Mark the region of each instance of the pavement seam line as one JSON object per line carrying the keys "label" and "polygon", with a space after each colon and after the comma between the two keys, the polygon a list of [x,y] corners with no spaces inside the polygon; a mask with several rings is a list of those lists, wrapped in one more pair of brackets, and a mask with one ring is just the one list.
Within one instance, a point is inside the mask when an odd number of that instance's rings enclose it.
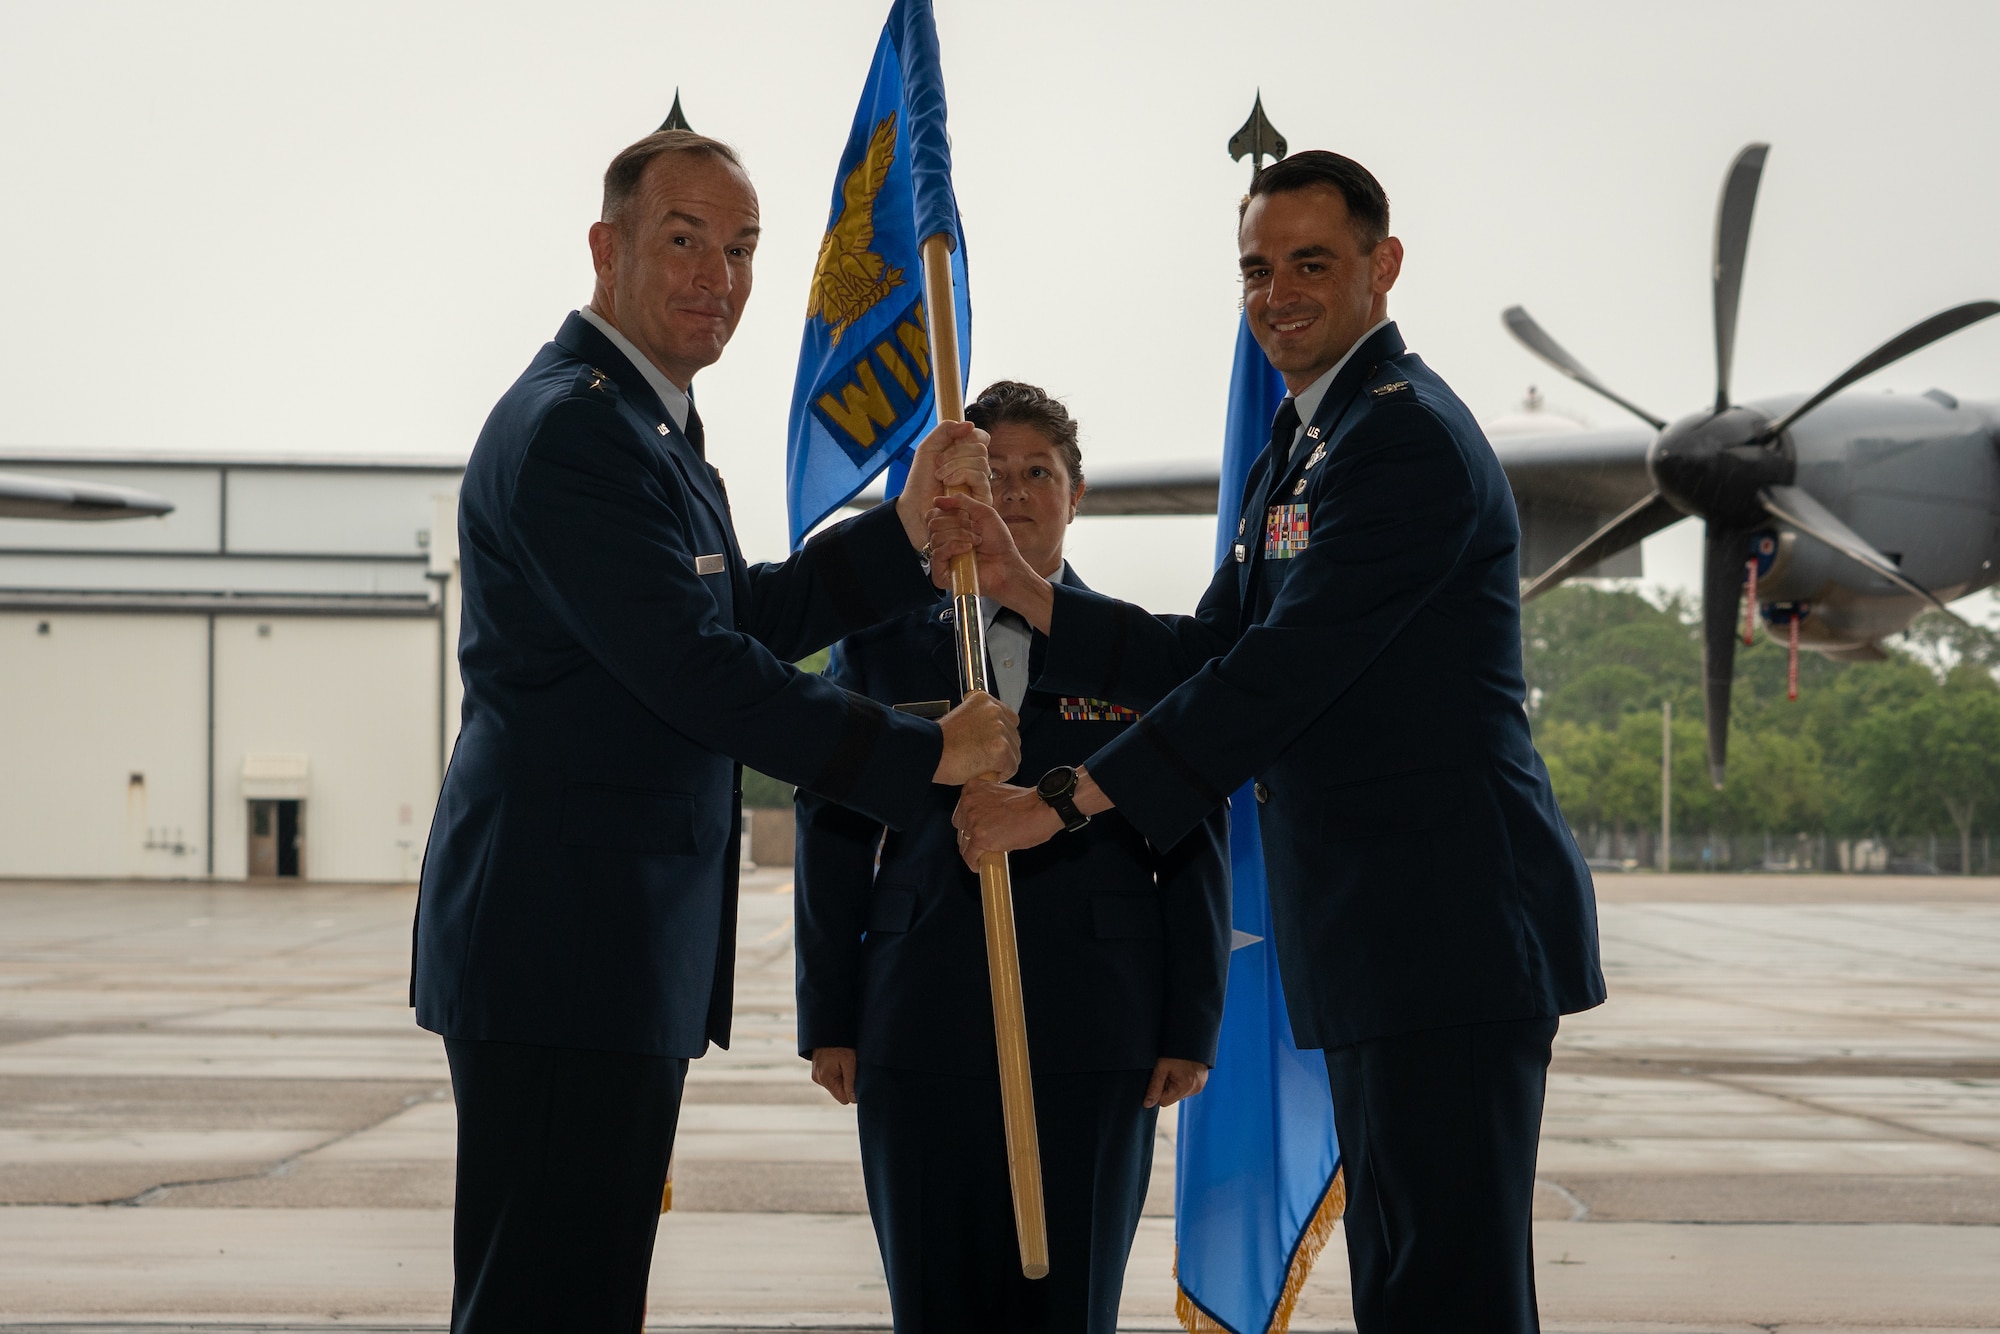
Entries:
{"label": "pavement seam line", "polygon": [[[1836,941],[1805,934],[1799,934],[1757,923],[1737,924],[1738,932],[1752,932],[1773,939],[1822,950],[1845,950],[1879,959],[1909,964],[1937,964],[1937,960],[1919,953],[1847,941]],[[1677,905],[1656,905],[1658,915],[1678,924],[1716,930],[1720,924],[1713,920],[1672,911]],[[1960,965],[1954,961],[1950,966],[1967,968],[1982,981],[1996,971],[1989,965]]]}
{"label": "pavement seam line", "polygon": [[[1748,1077],[1722,1075],[1704,1075],[1696,1077],[1712,1083],[1757,1096],[1770,1097],[1824,1114],[1861,1120],[1928,1140],[1972,1148],[1988,1153],[2000,1153],[1993,1144],[1958,1137],[1903,1124],[1888,1117],[1837,1107],[1800,1094],[1759,1088],[1742,1081]],[[1775,1071],[1773,1077],[1783,1077],[1783,1071]]]}
{"label": "pavement seam line", "polygon": [[383,1125],[419,1105],[446,1101],[442,1089],[428,1096],[407,1095],[401,1105],[375,1120],[339,1133],[323,1141],[280,1158],[263,1170],[206,1178],[158,1183],[130,1196],[96,1201],[45,1201],[30,1203],[0,1201],[0,1208],[73,1208],[145,1207],[157,1203],[172,1191],[203,1186],[229,1184],[266,1179],[284,1174],[286,1170],[308,1156]]}

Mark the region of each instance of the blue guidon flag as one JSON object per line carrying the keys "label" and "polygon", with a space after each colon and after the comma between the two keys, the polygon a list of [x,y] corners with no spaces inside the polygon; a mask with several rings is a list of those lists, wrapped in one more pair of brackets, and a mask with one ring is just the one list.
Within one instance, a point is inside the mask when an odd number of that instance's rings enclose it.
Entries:
{"label": "blue guidon flag", "polygon": [[[1256,800],[1248,783],[1231,799],[1232,949],[1217,1063],[1202,1095],[1181,1103],[1176,1162],[1177,1313],[1184,1328],[1197,1334],[1276,1334],[1287,1329],[1307,1274],[1338,1223],[1344,1200],[1326,1069],[1319,1053],[1295,1047],[1270,938],[1272,931]],[[1253,338],[1246,317],[1239,327],[1229,399],[1219,502],[1216,561],[1228,560],[1234,543],[1256,537],[1254,515],[1238,537],[1239,506],[1249,470],[1266,443],[1285,385]],[[1286,531],[1269,539],[1304,546],[1303,536]]]}
{"label": "blue guidon flag", "polygon": [[952,186],[945,99],[934,19],[929,0],[896,0],[885,24],[835,178],[828,223],[813,274],[790,418],[787,455],[787,494],[791,543],[795,549],[809,532],[893,462],[905,463],[935,417],[920,244],[940,232],[951,238],[961,378],[970,367],[970,320],[964,240]]}

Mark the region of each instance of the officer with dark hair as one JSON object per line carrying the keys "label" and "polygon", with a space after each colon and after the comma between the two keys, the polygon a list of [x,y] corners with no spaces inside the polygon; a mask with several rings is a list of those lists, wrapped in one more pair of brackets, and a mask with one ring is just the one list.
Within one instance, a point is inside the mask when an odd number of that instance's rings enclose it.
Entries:
{"label": "officer with dark hair", "polygon": [[[892,831],[878,818],[801,790],[795,890],[800,1045],[817,1081],[842,1103],[857,1099],[864,1176],[899,1334],[1113,1334],[1125,1268],[1149,1182],[1158,1109],[1199,1091],[1216,1056],[1229,937],[1225,815],[1211,810],[1167,851],[1158,851],[1120,814],[1077,820],[1066,838],[1013,859],[1014,902],[1050,1242],[1050,1275],[1032,1283],[1021,1274],[1011,1201],[978,878],[958,859],[953,791],[937,788],[922,817]],[[1085,586],[1063,559],[1064,536],[1084,490],[1076,424],[1061,403],[1031,385],[1002,381],[983,390],[966,417],[989,433],[994,505],[1036,575],[1078,590]],[[1102,699],[1029,688],[1044,643],[1015,613],[987,604],[990,682],[1016,711],[1028,772],[1081,761],[1134,726],[1134,714]],[[833,682],[909,712],[939,712],[957,690],[951,607],[945,603],[846,638],[835,648]]]}
{"label": "officer with dark hair", "polygon": [[1066,838],[1060,808],[1121,814],[1156,847],[1172,850],[1242,783],[1255,779],[1277,949],[1291,1024],[1299,1046],[1324,1048],[1348,1190],[1345,1227],[1360,1334],[1506,1334],[1537,1329],[1529,1216],[1546,1073],[1559,1017],[1603,1001],[1592,885],[1530,737],[1521,660],[1517,518],[1506,478],[1471,414],[1446,384],[1405,346],[1386,308],[1403,259],[1380,184],[1358,162],[1308,151],[1261,171],[1239,216],[1240,265],[1250,328],[1289,389],[1244,494],[1237,540],[1193,617],[1152,617],[1135,606],[1038,578],[1012,551],[1006,528],[974,501],[942,503],[980,516],[982,588],[1050,637],[1037,688],[1091,693],[1144,712],[1141,720],[1073,771],[1050,771],[1037,787],[974,785],[957,808],[967,858]]}

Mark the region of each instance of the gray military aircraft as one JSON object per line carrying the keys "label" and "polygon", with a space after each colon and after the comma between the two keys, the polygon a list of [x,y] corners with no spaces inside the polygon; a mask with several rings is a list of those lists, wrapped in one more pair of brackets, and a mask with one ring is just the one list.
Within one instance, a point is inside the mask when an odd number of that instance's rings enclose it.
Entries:
{"label": "gray military aircraft", "polygon": [[[1532,354],[1644,421],[1648,429],[1495,441],[1524,519],[1524,598],[1532,598],[1692,514],[1705,521],[1702,629],[1708,760],[1716,787],[1723,783],[1734,654],[1747,589],[1752,611],[1803,645],[1835,658],[1880,658],[1879,640],[1906,628],[1919,613],[1992,585],[2000,575],[2000,403],[1965,403],[1937,388],[1920,396],[1840,395],[1857,381],[1960,329],[2000,312],[2000,301],[1971,302],[1930,317],[1882,344],[1816,392],[1733,403],[1730,380],[1736,318],[1753,208],[1768,145],[1753,144],[1740,151],[1724,182],[1716,225],[1712,282],[1718,391],[1713,404],[1670,423],[1611,391],[1516,305],[1502,314],[1506,327]],[[1564,554],[1541,568],[1550,535],[1575,528],[1594,511],[1603,521]]]}
{"label": "gray military aircraft", "polygon": [[0,518],[35,518],[91,521],[167,515],[175,509],[172,501],[137,489],[90,483],[79,483],[0,472]]}

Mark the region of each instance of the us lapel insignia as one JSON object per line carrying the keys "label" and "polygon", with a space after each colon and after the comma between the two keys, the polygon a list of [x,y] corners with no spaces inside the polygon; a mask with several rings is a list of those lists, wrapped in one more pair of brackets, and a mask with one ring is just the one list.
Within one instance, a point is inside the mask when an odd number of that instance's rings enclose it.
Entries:
{"label": "us lapel insignia", "polygon": [[1082,721],[1129,722],[1137,721],[1139,715],[1133,710],[1102,700],[1085,697],[1059,697],[1059,714],[1063,721]]}
{"label": "us lapel insignia", "polygon": [[1310,530],[1309,507],[1303,503],[1271,506],[1267,514],[1266,539],[1264,554],[1267,559],[1290,559],[1307,549]]}
{"label": "us lapel insignia", "polygon": [[1372,388],[1369,392],[1374,396],[1379,398],[1405,390],[1409,388],[1410,382],[1406,380],[1400,380]]}
{"label": "us lapel insignia", "polygon": [[1246,544],[1240,542],[1233,545],[1233,553],[1236,563],[1242,564],[1247,562],[1247,548]]}
{"label": "us lapel insignia", "polygon": [[1306,432],[1306,438],[1317,441],[1320,436],[1320,428],[1317,426],[1310,426]]}
{"label": "us lapel insignia", "polygon": [[656,428],[659,434],[664,437],[670,435],[669,427],[663,422],[657,424]]}

